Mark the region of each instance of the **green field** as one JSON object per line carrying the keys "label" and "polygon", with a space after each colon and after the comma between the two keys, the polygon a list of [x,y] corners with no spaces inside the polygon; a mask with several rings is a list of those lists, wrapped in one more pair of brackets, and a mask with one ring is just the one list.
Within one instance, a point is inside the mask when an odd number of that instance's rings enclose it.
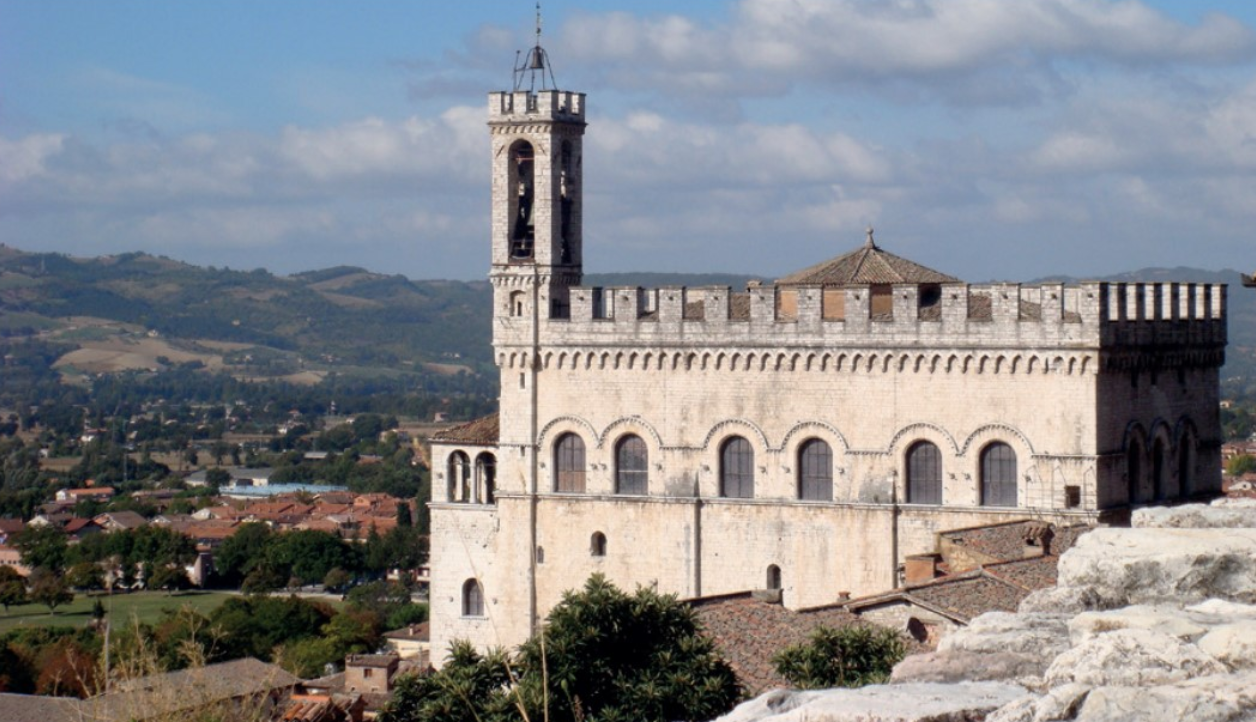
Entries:
{"label": "green field", "polygon": [[203,613],[209,613],[231,595],[224,592],[190,591],[171,595],[164,592],[136,592],[125,594],[93,596],[78,594],[72,603],[58,607],[55,615],[50,615],[46,605],[28,604],[10,607],[7,616],[0,610],[0,634],[22,627],[55,626],[59,627],[84,626],[91,620],[91,611],[96,599],[100,599],[110,613],[115,625],[129,623],[133,615],[142,622],[152,622],[159,619],[163,610],[177,610],[186,604]]}

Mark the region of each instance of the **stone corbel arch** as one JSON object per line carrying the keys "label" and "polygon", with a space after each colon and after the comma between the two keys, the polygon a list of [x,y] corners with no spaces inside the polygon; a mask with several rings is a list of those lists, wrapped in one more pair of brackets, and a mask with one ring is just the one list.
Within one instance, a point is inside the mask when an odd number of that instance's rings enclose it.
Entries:
{"label": "stone corbel arch", "polygon": [[941,446],[945,446],[952,456],[961,456],[960,448],[953,436],[945,429],[935,424],[926,422],[916,422],[903,427],[894,435],[885,449],[886,454],[896,458],[906,451],[906,447],[920,440],[926,440],[937,443]]}
{"label": "stone corbel arch", "polygon": [[959,450],[959,456],[967,456],[973,447],[983,447],[988,443],[996,440],[1008,443],[1014,447],[1019,446],[1018,456],[1023,452],[1028,458],[1036,454],[1032,444],[1023,432],[1011,425],[1000,423],[982,425],[972,432],[964,441]]}
{"label": "stone corbel arch", "polygon": [[655,451],[661,451],[663,443],[660,435],[654,427],[642,417],[633,415],[619,418],[608,424],[601,434],[595,437],[597,442],[597,448],[603,448],[607,442],[616,440],[623,433],[615,433],[620,429],[643,436],[648,436],[651,440]]}
{"label": "stone corbel arch", "polygon": [[538,436],[537,445],[538,449],[544,449],[551,440],[551,436],[570,431],[573,432],[584,431],[588,442],[597,442],[600,437],[592,425],[587,420],[575,416],[565,415],[554,418],[545,425]]}
{"label": "stone corbel arch", "polygon": [[[834,426],[826,422],[818,421],[803,421],[797,423],[787,431],[780,446],[776,451],[783,452],[791,448],[796,437],[804,439],[813,437],[823,439],[831,443],[836,442],[833,447],[844,455],[849,449],[849,443],[845,436]],[[817,436],[816,431],[823,432]]]}
{"label": "stone corbel arch", "polygon": [[1189,415],[1182,415],[1174,425],[1172,437],[1174,448],[1179,448],[1183,442],[1193,439],[1197,445],[1199,438],[1198,427]]}
{"label": "stone corbel arch", "polygon": [[1125,429],[1122,441],[1121,451],[1126,453],[1129,449],[1131,440],[1137,440],[1145,453],[1150,437],[1146,430],[1140,422],[1135,420],[1128,423]]}
{"label": "stone corbel arch", "polygon": [[710,450],[712,442],[734,433],[732,429],[739,429],[748,430],[754,441],[763,453],[773,451],[765,434],[759,426],[745,419],[726,419],[715,423],[704,439],[701,449]]}

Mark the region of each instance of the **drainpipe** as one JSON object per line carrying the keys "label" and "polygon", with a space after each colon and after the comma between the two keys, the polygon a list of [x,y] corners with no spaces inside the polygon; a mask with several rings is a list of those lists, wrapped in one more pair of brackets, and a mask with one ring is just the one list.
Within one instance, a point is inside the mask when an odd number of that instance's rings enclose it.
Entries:
{"label": "drainpipe", "polygon": [[533,265],[532,272],[530,360],[526,371],[529,388],[530,405],[529,424],[530,455],[529,504],[529,615],[531,630],[535,635],[539,630],[537,584],[538,506],[539,474],[538,403],[537,374],[539,347],[540,296],[539,289],[540,282],[537,267]]}
{"label": "drainpipe", "polygon": [[897,563],[899,543],[899,508],[897,498],[897,471],[891,471],[891,542],[890,546],[891,562],[892,588],[897,590],[900,586],[899,577],[897,570]]}

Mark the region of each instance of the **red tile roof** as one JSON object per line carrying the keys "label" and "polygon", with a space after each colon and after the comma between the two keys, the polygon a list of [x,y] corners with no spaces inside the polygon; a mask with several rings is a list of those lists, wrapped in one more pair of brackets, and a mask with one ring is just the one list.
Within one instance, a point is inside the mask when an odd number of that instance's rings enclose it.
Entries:
{"label": "red tile roof", "polygon": [[769,689],[788,687],[788,682],[777,673],[771,660],[775,655],[789,646],[803,642],[820,626],[836,628],[853,624],[864,624],[857,617],[840,607],[829,607],[803,611],[791,611],[779,604],[757,600],[750,592],[691,600],[689,603],[694,609],[704,630],[711,637],[722,656],[727,660],[748,693],[755,694]]}
{"label": "red tile roof", "polygon": [[959,279],[928,268],[880,249],[869,236],[868,240],[861,248],[788,275],[776,281],[778,286],[804,285],[822,285],[833,286],[908,283],[944,283],[959,282]]}
{"label": "red tile roof", "polygon": [[435,434],[431,439],[435,442],[457,444],[486,445],[494,445],[498,443],[499,437],[499,415],[495,413]]}

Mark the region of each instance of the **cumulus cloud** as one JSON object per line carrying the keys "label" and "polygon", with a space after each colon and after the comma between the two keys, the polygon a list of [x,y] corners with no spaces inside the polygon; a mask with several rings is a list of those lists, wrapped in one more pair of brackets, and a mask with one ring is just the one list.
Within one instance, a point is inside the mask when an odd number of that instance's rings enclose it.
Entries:
{"label": "cumulus cloud", "polygon": [[893,92],[902,84],[958,103],[1021,104],[1043,91],[1062,88],[1054,66],[1062,62],[1093,62],[1139,66],[1227,63],[1251,57],[1256,50],[1256,34],[1227,15],[1208,14],[1196,26],[1179,22],[1139,2],[1095,0],[741,0],[728,22],[703,24],[681,16],[641,17],[621,12],[579,15],[566,23],[560,33],[562,49],[569,62],[604,64],[603,75],[629,87],[663,89],[678,94],[781,94],[803,79],[826,85],[859,85]]}
{"label": "cumulus cloud", "polygon": [[[1186,24],[1132,0],[742,0],[723,21],[584,12],[562,24],[553,56],[591,97],[584,169],[586,261],[589,270],[723,270],[781,274],[858,246],[869,223],[887,249],[970,280],[1130,270],[1132,256],[1143,265],[1193,263],[1219,267],[1245,247],[1256,224],[1256,91],[1251,30],[1219,14]],[[406,119],[371,115],[329,125],[294,122],[274,132],[180,129],[148,123],[145,107],[166,118],[199,102],[197,95],[123,76],[103,78],[109,88],[163,102],[116,110],[127,121],[100,139],[67,132],[0,133],[0,238],[22,247],[104,253],[140,248],[208,264],[293,271],[348,262],[417,276],[483,277],[488,265],[488,141],[482,104],[435,108],[440,84],[456,85],[478,73],[486,55],[467,51],[466,63],[424,63],[410,90],[426,93],[422,108]],[[514,49],[513,37],[488,26],[467,39],[468,48]],[[1211,233],[1207,253],[1180,241]],[[676,94],[659,103],[654,91]]]}

